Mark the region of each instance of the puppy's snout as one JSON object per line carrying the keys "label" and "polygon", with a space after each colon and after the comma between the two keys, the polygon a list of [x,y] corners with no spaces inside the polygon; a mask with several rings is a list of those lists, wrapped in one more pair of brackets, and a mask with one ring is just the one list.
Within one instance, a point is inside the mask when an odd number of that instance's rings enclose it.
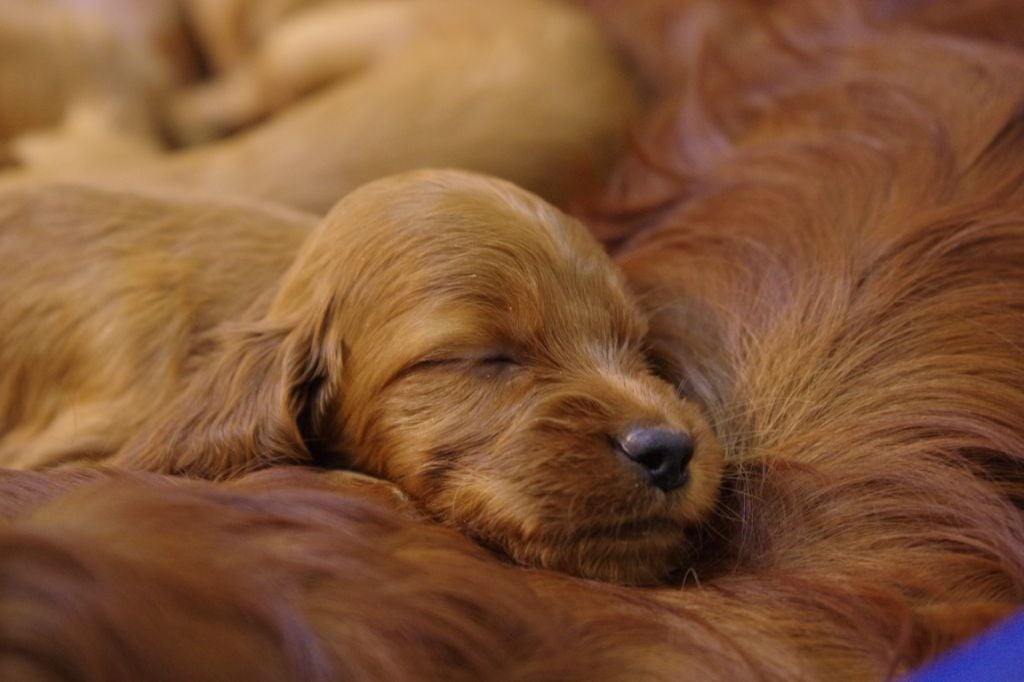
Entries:
{"label": "puppy's snout", "polygon": [[693,442],[689,435],[683,432],[666,428],[645,426],[632,426],[616,439],[616,445],[623,454],[646,471],[653,485],[666,492],[671,491],[683,485],[687,478],[686,469],[693,455]]}

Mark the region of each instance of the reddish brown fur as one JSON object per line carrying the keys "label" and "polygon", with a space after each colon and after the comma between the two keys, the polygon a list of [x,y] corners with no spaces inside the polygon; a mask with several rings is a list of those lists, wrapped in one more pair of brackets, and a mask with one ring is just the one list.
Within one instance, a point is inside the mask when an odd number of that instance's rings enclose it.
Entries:
{"label": "reddish brown fur", "polygon": [[[627,582],[652,582],[679,566],[686,550],[683,528],[706,517],[716,497],[720,458],[717,444],[698,411],[651,374],[643,355],[645,324],[607,257],[579,224],[511,184],[455,171],[425,171],[372,183],[346,197],[315,230],[302,216],[170,196],[134,195],[67,185],[17,185],[2,193],[3,254],[14,266],[0,275],[3,286],[20,294],[0,303],[0,352],[5,379],[0,385],[0,451],[7,465],[38,466],[118,455],[115,461],[149,470],[221,478],[277,463],[340,463],[395,481],[435,516],[526,563]],[[648,483],[639,467],[614,453],[614,440],[637,424],[689,433],[697,448],[685,488],[666,493]]]}
{"label": "reddish brown fur", "polygon": [[[1013,45],[1022,33],[1010,0],[955,3],[934,0],[894,18],[883,11],[895,3],[723,2],[644,2],[661,9],[663,42],[641,30],[635,54],[670,53],[643,60],[653,91],[666,95],[602,206],[604,235],[622,246],[619,261],[652,313],[651,336],[664,370],[707,409],[730,457],[726,493],[700,560],[681,586],[639,590],[486,564],[489,580],[468,596],[481,610],[510,599],[544,615],[541,623],[510,618],[571,655],[567,663],[534,649],[537,675],[622,679],[883,679],[920,663],[1020,605],[1024,592],[1024,523],[1020,511],[1024,449],[1024,173],[1021,166],[1024,59]],[[402,663],[409,641],[394,630],[435,632],[417,620],[416,599],[408,620],[403,606],[391,613],[385,634],[367,617],[339,636],[325,623],[315,628],[332,642],[358,636],[373,654]],[[444,560],[420,559],[420,595],[448,582],[441,568],[482,565],[474,549],[452,538],[458,549]],[[447,605],[433,609],[478,646],[501,642],[490,620]],[[303,563],[352,540],[335,525],[297,552]],[[440,646],[417,661],[416,677],[445,676],[453,648]],[[113,486],[94,488],[95,498],[142,509],[161,494],[147,491],[123,503]],[[21,499],[56,495],[65,481],[15,483]],[[302,613],[302,601],[276,586],[262,593],[286,614]],[[74,649],[40,646],[41,660],[80,666]],[[220,574],[225,592],[257,568],[266,550],[255,548],[256,564]],[[95,640],[91,654],[122,662],[117,636]],[[76,631],[55,618],[39,628],[41,642]],[[224,532],[214,556],[220,561],[245,540]],[[484,677],[508,672],[490,659],[467,670]],[[382,583],[367,578],[357,595],[390,596]],[[88,592],[73,584],[56,589],[52,604]],[[41,591],[49,584],[31,564],[24,583]],[[62,518],[73,521],[89,503],[71,498]],[[272,662],[290,650],[265,644],[255,650]],[[31,517],[18,527],[30,540],[45,535]],[[83,530],[47,536],[59,551]],[[434,533],[425,527],[402,541],[415,548]],[[196,533],[218,532],[208,513],[193,525]],[[136,622],[138,607],[129,603],[113,621]],[[83,527],[125,527],[96,514]],[[100,554],[117,542],[99,538],[87,545]],[[197,569],[179,563],[173,574],[187,580]],[[171,534],[177,547],[190,547],[185,531]],[[365,547],[383,569],[393,560]],[[147,651],[183,651],[172,641]],[[212,649],[190,646],[198,661]]]}
{"label": "reddish brown fur", "polygon": [[596,680],[701,678],[740,679],[778,677],[785,672],[786,649],[753,661],[744,649],[773,642],[770,622],[759,633],[747,617],[722,626],[700,614],[731,606],[744,614],[757,611],[723,593],[639,592],[550,573],[521,571],[496,561],[456,533],[406,518],[366,500],[361,488],[352,489],[350,475],[280,468],[215,485],[147,474],[94,470],[83,472],[2,472],[0,492],[16,501],[0,513],[0,563],[0,675],[21,680],[236,679]]}
{"label": "reddish brown fur", "polygon": [[452,532],[412,519],[399,498],[350,474],[280,468],[215,485],[144,474],[99,470],[1,473],[0,549],[0,670],[6,678],[108,680],[162,675],[161,679],[567,679],[594,680],[699,678],[704,679],[868,679],[880,677],[891,659],[905,665],[946,647],[968,632],[965,615],[977,626],[1002,613],[998,605],[980,604],[955,609],[955,621],[935,620],[936,607],[916,612],[867,584],[831,581],[826,576],[738,575],[687,589],[635,590],[547,573],[510,569]]}
{"label": "reddish brown fur", "polygon": [[[1024,460],[1024,178],[1019,161],[1024,143],[1024,55],[1005,46],[921,30],[909,22],[886,24],[871,4],[784,2],[773,5],[695,3],[671,30],[694,58],[652,77],[686,85],[686,100],[669,99],[638,144],[639,155],[622,166],[605,235],[622,245],[617,260],[652,312],[652,342],[665,370],[677,376],[684,391],[705,405],[726,445],[731,472],[722,518],[721,589],[736,585],[772,624],[795,626],[792,639],[861,661],[852,676],[882,676],[1018,605],[1024,596],[1024,522],[1020,513]],[[969,31],[1007,19],[986,3],[977,3]]]}
{"label": "reddish brown fur", "polygon": [[[0,677],[6,680],[150,680],[535,679],[530,672],[541,669],[546,679],[585,679],[577,658],[580,637],[573,625],[548,609],[507,567],[498,566],[451,531],[407,521],[353,494],[342,475],[279,469],[218,487],[155,476],[94,471],[69,474],[6,473],[0,480],[4,495],[16,495],[20,520],[0,523]],[[49,486],[75,490],[45,504],[39,494]]]}

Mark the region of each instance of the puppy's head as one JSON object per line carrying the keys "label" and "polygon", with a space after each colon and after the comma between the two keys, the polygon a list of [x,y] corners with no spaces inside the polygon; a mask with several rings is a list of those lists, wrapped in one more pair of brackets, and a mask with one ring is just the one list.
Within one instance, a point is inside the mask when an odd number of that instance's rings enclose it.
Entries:
{"label": "puppy's head", "polygon": [[456,171],[422,171],[371,183],[342,200],[304,245],[261,320],[245,332],[193,386],[186,411],[149,437],[149,444],[173,459],[157,469],[217,476],[255,466],[254,462],[341,459],[346,465],[395,481],[427,512],[526,564],[622,582],[653,582],[685,562],[689,528],[709,514],[716,497],[721,455],[714,437],[697,409],[649,371],[643,352],[645,324],[609,259],[582,226],[510,183]]}
{"label": "puppy's head", "polygon": [[671,386],[651,374],[643,354],[645,324],[611,262],[583,227],[533,196],[507,183],[460,172],[433,171],[409,174],[371,184],[342,201],[302,251],[268,315],[287,318],[297,310],[326,327],[318,342],[341,354],[339,371],[328,372],[304,426],[314,451],[338,450],[351,465],[395,481],[432,514],[523,562],[599,578],[635,582],[654,581],[685,560],[687,528],[707,515],[716,496],[721,452],[696,406],[680,400]]}

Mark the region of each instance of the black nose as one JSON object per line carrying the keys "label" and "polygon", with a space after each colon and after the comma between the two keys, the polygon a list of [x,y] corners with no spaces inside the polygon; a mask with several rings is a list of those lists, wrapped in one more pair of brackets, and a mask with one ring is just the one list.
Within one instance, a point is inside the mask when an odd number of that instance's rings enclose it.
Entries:
{"label": "black nose", "polygon": [[666,492],[676,489],[687,480],[686,469],[693,455],[693,444],[691,438],[685,433],[670,429],[645,426],[630,427],[616,442],[620,451],[647,472],[653,485]]}

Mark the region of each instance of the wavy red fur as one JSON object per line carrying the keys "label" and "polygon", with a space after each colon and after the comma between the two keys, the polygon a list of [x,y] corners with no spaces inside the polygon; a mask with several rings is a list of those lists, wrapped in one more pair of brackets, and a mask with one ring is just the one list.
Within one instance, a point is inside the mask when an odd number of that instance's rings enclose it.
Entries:
{"label": "wavy red fur", "polygon": [[[817,3],[809,1],[768,3],[658,2],[663,18],[638,34],[622,33],[660,101],[606,198],[587,209],[651,314],[651,351],[684,392],[704,406],[725,445],[730,468],[716,526],[708,529],[703,558],[680,585],[644,591],[507,567],[459,537],[349,497],[321,498],[315,476],[214,486],[143,478],[124,487],[106,481],[64,496],[76,483],[55,475],[15,474],[5,480],[18,517],[2,536],[8,548],[27,542],[43,556],[77,549],[88,554],[87,571],[185,582],[208,577],[185,557],[210,537],[217,569],[202,583],[157,594],[189,595],[193,600],[168,599],[170,633],[196,617],[187,610],[201,595],[215,600],[214,615],[229,620],[233,604],[250,605],[266,628],[213,630],[282,675],[344,677],[344,659],[370,677],[445,678],[449,675],[610,679],[880,679],[910,669],[1018,607],[1024,596],[1024,213],[1024,58],[1013,44],[1024,32],[1010,2],[915,2],[894,14],[895,3]],[[139,607],[128,602],[112,615],[113,632],[81,649],[51,645],[80,632],[58,617],[38,623],[35,660],[43,670],[83,670],[94,659],[118,666]],[[66,596],[87,593],[74,579],[51,583],[23,554],[4,551],[0,569],[35,588],[34,613],[57,613]],[[206,656],[218,650],[162,638],[159,625],[139,653],[148,662],[166,651],[193,678],[245,660]],[[164,500],[196,512],[195,537],[167,525],[170,554],[146,528],[124,528],[124,517],[145,509],[145,519],[174,519]],[[336,580],[386,613],[377,621],[342,597],[325,600]],[[294,642],[277,634],[311,612],[318,616]],[[12,651],[12,635],[17,618],[0,618],[0,644]],[[293,545],[284,518],[307,529]],[[409,588],[404,602],[390,601],[394,583]],[[223,520],[224,508],[243,521],[243,532]],[[385,536],[409,553],[400,564]],[[325,580],[302,580],[313,563]],[[253,593],[237,594],[239,580],[253,581]],[[434,599],[436,592],[455,589],[455,601]],[[102,613],[103,604],[85,603],[83,614]],[[34,512],[30,499],[57,498]],[[438,635],[431,619],[443,618],[448,630]],[[663,42],[647,38],[654,29],[666,31]],[[642,54],[670,49],[661,60]],[[411,572],[391,577],[396,564]]]}

